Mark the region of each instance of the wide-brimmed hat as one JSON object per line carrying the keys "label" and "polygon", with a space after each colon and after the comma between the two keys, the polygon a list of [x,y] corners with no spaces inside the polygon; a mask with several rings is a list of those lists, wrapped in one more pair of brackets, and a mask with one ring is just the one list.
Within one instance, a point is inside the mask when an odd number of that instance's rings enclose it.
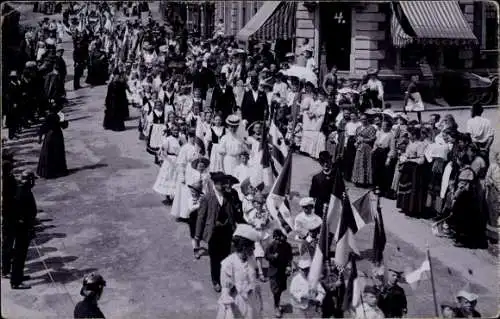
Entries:
{"label": "wide-brimmed hat", "polygon": [[227,175],[229,174],[225,175],[224,180],[226,182],[232,184],[230,185],[239,184],[240,181],[235,177],[231,175]]}
{"label": "wide-brimmed hat", "polygon": [[378,73],[378,69],[374,68],[370,68],[369,70],[368,68],[367,75],[377,75]]}
{"label": "wide-brimmed hat", "polygon": [[199,163],[203,163],[205,167],[208,167],[210,163],[210,160],[207,158],[203,157],[199,157],[191,162],[191,165],[193,169],[196,169]]}
{"label": "wide-brimmed hat", "polygon": [[457,298],[463,298],[471,302],[475,301],[478,299],[478,295],[470,292],[463,289],[457,293],[456,299]]}
{"label": "wide-brimmed hat", "polygon": [[223,183],[225,179],[226,175],[222,172],[220,171],[218,172],[211,172],[210,175],[211,178],[214,183]]}
{"label": "wide-brimmed hat", "polygon": [[369,293],[374,295],[378,295],[379,294],[379,290],[374,286],[372,285],[368,285],[364,287],[363,293]]}
{"label": "wide-brimmed hat", "polygon": [[187,186],[191,189],[199,193],[202,193],[203,191],[203,185],[201,180],[197,180],[199,181],[193,183]]}
{"label": "wide-brimmed hat", "polygon": [[257,231],[251,226],[247,224],[237,224],[237,226],[235,232],[233,233],[233,237],[236,236],[240,237],[245,238],[254,242],[261,240],[261,236],[259,232]]}
{"label": "wide-brimmed hat", "polygon": [[229,115],[226,119],[226,124],[230,126],[239,126],[241,121],[240,117],[237,115],[236,115],[232,114],[234,115]]}
{"label": "wide-brimmed hat", "polygon": [[303,197],[299,202],[299,204],[301,207],[314,206],[314,199],[310,197]]}

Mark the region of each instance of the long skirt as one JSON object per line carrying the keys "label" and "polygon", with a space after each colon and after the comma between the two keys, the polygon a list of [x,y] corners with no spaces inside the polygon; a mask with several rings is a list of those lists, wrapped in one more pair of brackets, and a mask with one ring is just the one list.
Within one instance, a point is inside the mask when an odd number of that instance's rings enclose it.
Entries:
{"label": "long skirt", "polygon": [[260,292],[260,288],[258,285],[255,290],[251,291],[246,298],[244,298],[238,294],[234,298],[234,303],[229,305],[224,305],[219,302],[219,306],[216,318],[219,319],[231,319],[236,318],[253,319],[257,319],[262,318],[262,297]]}
{"label": "long skirt", "polygon": [[448,222],[455,232],[455,239],[460,242],[471,248],[481,248],[485,246],[486,240],[486,216],[480,205],[480,198],[477,187],[472,186],[469,190],[465,191],[458,196],[451,209],[452,210],[452,214]]}
{"label": "long skirt", "polygon": [[223,166],[224,170],[223,170],[225,174],[233,175],[234,174],[234,170],[239,164],[239,160],[238,156],[228,155],[226,154],[223,159]]}
{"label": "long skirt", "polygon": [[406,215],[413,217],[421,217],[425,205],[424,196],[425,192],[423,183],[422,168],[417,163],[411,162],[406,162],[402,164],[400,174],[397,197],[397,207],[401,209]]}
{"label": "long skirt", "polygon": [[323,133],[319,131],[308,131],[304,130],[303,133],[300,147],[300,151],[308,154],[313,158],[317,159],[320,152],[325,150],[325,137]]}
{"label": "long skirt", "polygon": [[168,155],[164,160],[160,168],[157,178],[153,187],[154,191],[162,195],[169,196],[174,196],[176,187],[177,176],[176,169],[176,160],[177,156],[172,155]]}
{"label": "long skirt", "polygon": [[219,172],[224,171],[223,166],[223,160],[224,156],[219,153],[219,144],[215,143],[213,143],[212,145],[211,143],[210,161],[209,172]]}
{"label": "long skirt", "polygon": [[372,155],[373,181],[374,185],[378,187],[383,192],[387,192],[392,181],[392,174],[390,174],[390,167],[385,165],[389,151],[389,148],[376,148]]}
{"label": "long skirt", "polygon": [[372,147],[365,143],[361,143],[357,148],[354,162],[354,166],[352,176],[352,182],[357,184],[366,185],[371,185],[373,180],[372,173],[373,175],[372,164],[372,154],[371,156]]}
{"label": "long skirt", "polygon": [[353,171],[354,161],[356,153],[356,147],[355,145],[356,139],[353,135],[348,138],[347,144],[344,150],[344,153],[342,161],[343,165],[343,169],[344,179],[348,181],[351,181],[352,171]]}
{"label": "long skirt", "polygon": [[114,131],[124,131],[125,129],[125,125],[123,117],[114,110],[110,108],[105,110],[105,114],[103,124],[104,129],[109,130],[107,129]]}
{"label": "long skirt", "polygon": [[400,169],[399,171],[400,163],[397,159],[394,169],[392,181],[391,188],[392,191],[397,192],[398,190],[399,181],[400,177]]}
{"label": "long skirt", "polygon": [[65,155],[65,149],[63,133],[60,131],[49,131],[45,136],[41,150],[37,170],[37,175],[43,178],[47,178],[47,179],[60,177],[68,174],[68,172]]}
{"label": "long skirt", "polygon": [[165,126],[164,124],[152,124],[149,131],[147,147],[147,152],[153,155],[156,155],[158,151],[161,146],[163,139],[163,133]]}
{"label": "long skirt", "polygon": [[175,194],[171,209],[171,215],[178,218],[187,219],[189,216],[188,209],[189,211],[189,203],[191,203],[192,194],[190,188],[187,186],[190,180],[192,180],[191,176],[193,176],[194,170],[191,166],[187,164],[185,174],[185,181],[187,182],[181,183],[179,180],[181,176],[178,174],[178,178],[176,183]]}
{"label": "long skirt", "polygon": [[441,188],[441,184],[444,170],[446,163],[444,159],[439,158],[435,158],[431,164],[430,175],[429,181],[427,189],[427,202],[426,204],[427,208],[436,212],[440,212],[442,205],[442,201],[440,197]]}

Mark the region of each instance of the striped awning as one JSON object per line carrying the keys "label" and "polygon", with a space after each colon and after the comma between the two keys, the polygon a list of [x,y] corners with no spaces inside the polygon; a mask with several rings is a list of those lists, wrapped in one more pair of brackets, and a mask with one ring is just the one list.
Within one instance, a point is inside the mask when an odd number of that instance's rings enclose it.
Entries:
{"label": "striped awning", "polygon": [[454,40],[460,43],[468,43],[472,42],[477,43],[477,39],[473,33],[460,8],[458,1],[401,1],[399,3],[415,34],[417,42],[438,43],[444,40]]}
{"label": "striped awning", "polygon": [[295,32],[295,19],[296,3],[285,1],[265,1],[257,12],[239,32],[236,36],[236,40],[244,42],[251,40],[271,41],[278,39],[292,39]]}
{"label": "striped awning", "polygon": [[392,3],[391,6],[392,11],[391,24],[391,33],[392,41],[393,45],[397,48],[402,48],[414,42],[414,38],[406,33],[401,25],[400,20],[400,16],[399,16],[394,3]]}

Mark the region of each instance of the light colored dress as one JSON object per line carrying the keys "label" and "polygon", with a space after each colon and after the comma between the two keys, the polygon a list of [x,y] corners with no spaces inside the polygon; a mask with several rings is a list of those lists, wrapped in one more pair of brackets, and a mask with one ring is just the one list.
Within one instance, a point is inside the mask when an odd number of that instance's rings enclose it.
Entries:
{"label": "light colored dress", "polygon": [[256,270],[257,265],[254,258],[250,258],[246,261],[242,261],[236,253],[232,253],[221,262],[221,281],[222,291],[218,302],[219,307],[216,319],[242,318],[247,319],[258,319],[262,318],[263,305],[260,286],[258,284]]}
{"label": "light colored dress", "polygon": [[256,210],[258,209],[253,208],[248,211],[244,212],[244,217],[245,221],[255,229],[260,234],[261,240],[256,242],[255,243],[254,257],[259,258],[263,258],[265,253],[264,249],[265,243],[271,236],[272,232],[276,225],[273,222],[269,213],[265,208],[261,211]]}
{"label": "light colored dress", "polygon": [[239,164],[239,156],[244,149],[244,145],[242,141],[237,138],[233,133],[229,132],[221,138],[220,143],[220,153],[225,153],[224,157],[223,162],[224,173],[232,175],[234,170]]}
{"label": "light colored dress", "polygon": [[180,149],[177,159],[176,168],[178,177],[176,186],[175,195],[171,210],[171,215],[180,218],[189,218],[189,201],[191,197],[191,193],[187,183],[193,178],[190,176],[196,172],[192,167],[190,163],[200,156],[198,146],[186,142]]}
{"label": "light colored dress", "polygon": [[208,140],[207,144],[212,143],[212,147],[210,155],[210,161],[209,172],[217,172],[224,171],[223,162],[223,155],[220,154],[220,144],[223,136],[225,136],[225,131],[224,127],[220,126],[220,127],[213,126],[210,130],[207,137]]}
{"label": "light colored dress", "polygon": [[320,152],[325,150],[325,135],[320,131],[323,124],[326,109],[328,102],[324,101],[322,102],[318,100],[310,104],[309,108],[309,112],[312,113],[310,117],[307,113],[307,111],[303,113],[303,133],[301,143],[300,150],[308,154],[314,158],[318,158]]}
{"label": "light colored dress", "polygon": [[160,169],[155,183],[153,187],[153,190],[158,193],[167,196],[174,196],[176,187],[177,176],[176,171],[176,165],[177,155],[179,154],[180,148],[179,140],[173,136],[164,136],[162,145],[160,149],[159,156],[163,162]]}

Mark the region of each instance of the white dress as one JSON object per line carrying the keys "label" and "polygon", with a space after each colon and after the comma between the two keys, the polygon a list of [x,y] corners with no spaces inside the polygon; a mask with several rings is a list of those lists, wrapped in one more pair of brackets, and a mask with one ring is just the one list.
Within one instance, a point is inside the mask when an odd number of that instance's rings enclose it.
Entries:
{"label": "white dress", "polygon": [[180,149],[176,164],[177,176],[178,177],[176,186],[175,195],[171,210],[171,215],[180,218],[189,218],[189,201],[191,197],[191,193],[187,183],[192,179],[192,175],[196,172],[192,167],[190,163],[200,156],[198,147],[189,143],[185,143]]}
{"label": "white dress", "polygon": [[177,178],[176,171],[176,165],[177,155],[179,154],[180,148],[179,140],[173,136],[164,137],[159,156],[163,161],[153,188],[154,191],[162,195],[169,196],[175,196],[175,191]]}
{"label": "white dress", "polygon": [[239,156],[244,149],[244,145],[242,141],[240,141],[233,133],[228,133],[221,138],[220,145],[220,152],[225,153],[224,157],[223,162],[224,173],[232,175],[234,170],[239,163]]}
{"label": "white dress", "polygon": [[255,229],[260,235],[261,240],[256,242],[255,241],[255,245],[254,256],[258,258],[263,258],[265,254],[264,248],[264,244],[267,239],[271,237],[273,229],[278,226],[274,224],[268,211],[264,208],[260,213],[257,209],[251,209],[244,213],[244,217],[245,221]]}
{"label": "white dress", "polygon": [[220,297],[218,301],[219,307],[216,319],[242,318],[247,319],[259,319],[263,318],[262,313],[263,305],[260,286],[257,281],[256,264],[255,259],[251,257],[246,261],[242,261],[236,253],[232,253],[221,262],[221,285],[222,289]]}
{"label": "white dress", "polygon": [[318,158],[320,152],[325,150],[325,138],[324,134],[320,131],[322,126],[328,102],[322,102],[318,100],[312,103],[309,108],[309,112],[312,113],[310,117],[307,112],[303,113],[303,131],[300,150],[308,154],[314,158]]}
{"label": "white dress", "polygon": [[213,126],[210,130],[207,137],[210,142],[212,142],[212,147],[210,155],[210,161],[209,172],[217,172],[224,171],[223,160],[224,157],[220,154],[220,149],[221,151],[220,144],[222,139],[225,134],[225,130],[223,126],[219,127]]}
{"label": "white dress", "polygon": [[250,149],[249,160],[249,166],[253,166],[260,163],[261,158],[259,150],[261,145],[261,142],[252,136],[248,136],[250,137],[247,137],[246,142]]}
{"label": "white dress", "polygon": [[233,187],[238,193],[239,197],[241,198],[244,196],[241,192],[241,183],[246,179],[250,177],[250,171],[251,169],[249,165],[245,165],[241,162],[234,170],[234,177],[238,178],[239,184],[238,184]]}

